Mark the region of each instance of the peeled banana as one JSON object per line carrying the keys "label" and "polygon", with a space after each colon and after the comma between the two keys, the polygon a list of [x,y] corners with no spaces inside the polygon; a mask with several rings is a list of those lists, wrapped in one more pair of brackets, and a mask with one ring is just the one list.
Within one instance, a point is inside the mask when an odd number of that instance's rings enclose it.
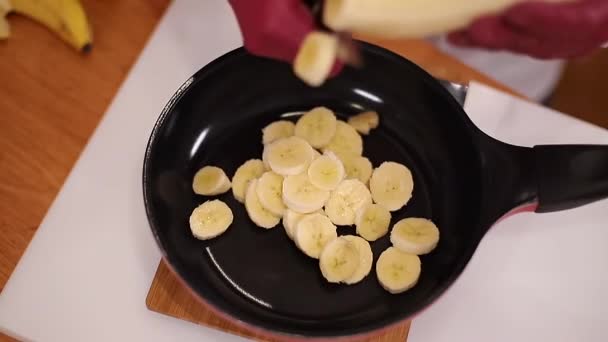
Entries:
{"label": "peeled banana", "polygon": [[9,37],[10,33],[8,29],[8,25],[5,20],[5,15],[9,12],[14,12],[34,20],[45,26],[60,36],[60,38],[76,49],[85,52],[89,51],[92,45],[92,32],[84,9],[79,0],[0,0],[0,39]]}
{"label": "peeled banana", "polygon": [[[322,22],[334,32],[345,32],[351,34],[361,34],[391,39],[417,38],[422,39],[464,28],[483,15],[489,15],[500,12],[515,4],[527,0],[360,0],[325,0],[322,9]],[[336,34],[318,31],[314,31],[303,40],[293,65],[294,74],[310,86],[317,87],[321,85],[327,80],[336,59],[346,60],[343,56],[343,49]],[[357,130],[365,134],[369,131],[369,127],[357,125]],[[565,2],[577,0],[539,0],[547,2]]]}
{"label": "peeled banana", "polygon": [[[500,12],[511,6],[524,0],[379,0],[325,0],[323,9],[322,20],[329,28],[335,31],[362,34],[392,39],[417,38],[424,38],[460,29],[466,27],[475,19],[483,15],[488,15]],[[573,0],[540,0],[550,2],[564,2]]]}

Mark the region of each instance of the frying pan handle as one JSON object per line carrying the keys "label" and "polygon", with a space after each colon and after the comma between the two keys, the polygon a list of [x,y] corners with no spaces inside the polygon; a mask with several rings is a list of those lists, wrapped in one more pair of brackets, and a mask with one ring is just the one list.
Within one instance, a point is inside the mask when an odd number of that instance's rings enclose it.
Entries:
{"label": "frying pan handle", "polygon": [[552,212],[576,208],[608,197],[608,145],[540,145],[533,148],[537,172],[538,192],[538,206],[535,212]]}

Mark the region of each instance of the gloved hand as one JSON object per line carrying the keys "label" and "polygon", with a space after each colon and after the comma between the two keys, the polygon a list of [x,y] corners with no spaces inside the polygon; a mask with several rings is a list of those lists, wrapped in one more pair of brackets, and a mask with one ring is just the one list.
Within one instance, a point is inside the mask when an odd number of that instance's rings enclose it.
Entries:
{"label": "gloved hand", "polygon": [[[302,42],[308,33],[320,29],[316,24],[310,9],[302,0],[228,0],[234,12],[240,28],[246,50],[253,55],[279,60],[287,63],[292,64],[296,56]],[[332,76],[338,74],[344,65],[340,60],[336,60],[332,70]]]}
{"label": "gloved hand", "polygon": [[574,2],[557,3],[537,2],[526,2],[518,4],[499,15],[480,18],[466,29],[448,35],[448,41],[460,46],[484,48],[494,50],[504,50],[524,54],[541,59],[566,58],[582,57],[608,42],[608,0],[579,0]]}

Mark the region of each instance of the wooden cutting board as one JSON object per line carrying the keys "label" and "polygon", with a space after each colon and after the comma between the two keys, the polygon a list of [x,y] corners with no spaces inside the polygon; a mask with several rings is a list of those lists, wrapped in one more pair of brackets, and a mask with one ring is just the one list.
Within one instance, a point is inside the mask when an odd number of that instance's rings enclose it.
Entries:
{"label": "wooden cutting board", "polygon": [[[265,337],[256,332],[245,329],[217,315],[208,308],[195,299],[186,287],[182,285],[173,273],[164,262],[161,262],[154,279],[146,300],[147,307],[151,310],[174,317],[228,332],[234,334],[259,341],[270,342],[284,342],[284,340]],[[363,342],[385,342],[406,341],[409,326],[409,322],[398,326],[375,338],[369,339],[357,340]]]}
{"label": "wooden cutting board", "polygon": [[[253,331],[249,331],[217,315],[196,300],[186,287],[184,287],[165,263],[161,262],[157,270],[146,300],[147,307],[151,310],[174,317],[221,330],[258,341],[273,342],[283,341],[276,339],[269,339]],[[382,46],[395,52],[409,59],[423,68],[436,77],[460,83],[467,83],[472,80],[484,83],[503,91],[521,97],[512,90],[460,62],[452,57],[444,54],[427,42],[417,40],[407,41],[393,41],[373,39],[365,37],[356,37],[356,38]],[[367,342],[385,342],[406,341],[410,323],[407,322],[392,329],[383,334],[372,339],[361,340]]]}

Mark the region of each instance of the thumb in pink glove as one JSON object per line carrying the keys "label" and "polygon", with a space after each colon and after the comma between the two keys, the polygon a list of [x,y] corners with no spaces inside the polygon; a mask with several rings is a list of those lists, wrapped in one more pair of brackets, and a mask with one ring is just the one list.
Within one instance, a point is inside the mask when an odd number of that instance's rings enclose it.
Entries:
{"label": "thumb in pink glove", "polygon": [[[278,60],[291,64],[295,59],[301,44],[309,32],[320,29],[316,24],[310,9],[300,0],[228,0],[231,6],[238,22],[243,38],[245,48],[250,54]],[[335,77],[341,70],[344,64],[339,60],[335,61],[331,75]]]}
{"label": "thumb in pink glove", "polygon": [[504,50],[527,55],[541,59],[558,59],[579,57],[589,54],[608,41],[608,0],[579,0],[562,3],[526,2],[516,5],[500,15],[481,17],[466,29],[450,34],[447,39],[455,45],[484,48],[492,50]]}

